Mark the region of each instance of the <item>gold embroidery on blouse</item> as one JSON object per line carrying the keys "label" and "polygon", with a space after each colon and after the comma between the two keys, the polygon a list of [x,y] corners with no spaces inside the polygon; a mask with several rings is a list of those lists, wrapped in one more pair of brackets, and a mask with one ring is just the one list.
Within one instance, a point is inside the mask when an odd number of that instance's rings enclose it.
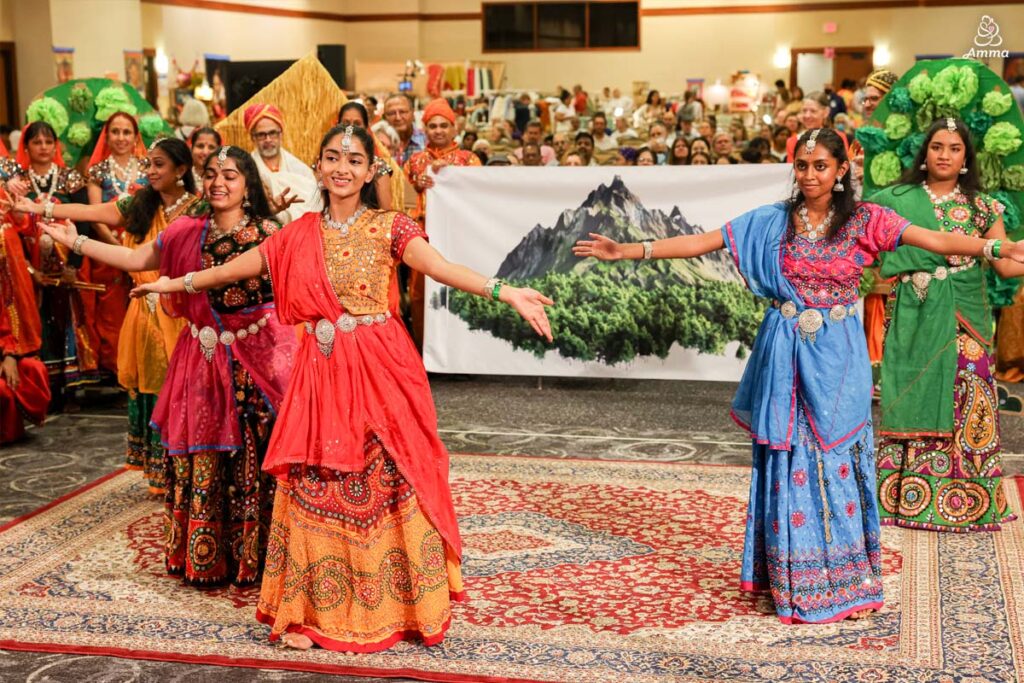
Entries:
{"label": "gold embroidery on blouse", "polygon": [[325,229],[321,223],[324,257],[328,278],[340,303],[346,311],[353,315],[361,315],[383,313],[387,310],[390,279],[393,269],[391,254],[391,225],[394,220],[394,212],[369,210],[352,226],[347,237],[337,230]]}

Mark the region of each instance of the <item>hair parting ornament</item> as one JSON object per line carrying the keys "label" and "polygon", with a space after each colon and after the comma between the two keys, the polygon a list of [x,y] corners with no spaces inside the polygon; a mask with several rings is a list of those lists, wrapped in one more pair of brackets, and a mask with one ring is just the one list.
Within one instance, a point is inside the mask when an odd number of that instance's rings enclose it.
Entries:
{"label": "hair parting ornament", "polygon": [[808,139],[805,144],[805,148],[808,153],[813,152],[817,144],[816,140],[820,132],[821,128],[817,128],[812,130]]}
{"label": "hair parting ornament", "polygon": [[347,155],[350,153],[352,136],[354,126],[350,125],[345,128],[341,143],[341,148],[342,154]]}
{"label": "hair parting ornament", "polygon": [[232,146],[226,145],[221,147],[217,157],[217,163],[219,168],[223,168],[225,162],[227,158],[228,152]]}
{"label": "hair parting ornament", "polygon": [[946,128],[948,132],[953,133],[957,132],[956,120],[952,117],[946,117]]}

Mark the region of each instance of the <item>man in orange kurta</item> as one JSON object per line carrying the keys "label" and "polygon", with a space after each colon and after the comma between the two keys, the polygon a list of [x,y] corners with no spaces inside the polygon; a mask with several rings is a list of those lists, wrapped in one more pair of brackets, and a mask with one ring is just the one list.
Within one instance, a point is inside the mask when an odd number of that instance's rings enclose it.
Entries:
{"label": "man in orange kurta", "polygon": [[[455,113],[445,99],[439,98],[430,102],[425,109],[423,117],[427,135],[427,148],[413,155],[404,165],[403,170],[417,193],[417,204],[412,216],[425,226],[426,214],[426,194],[428,189],[434,185],[434,175],[446,166],[481,166],[480,160],[473,152],[462,149],[455,142]],[[412,317],[413,337],[421,351],[423,346],[424,310],[424,279],[421,273],[413,271],[410,275],[409,286],[409,299]]]}

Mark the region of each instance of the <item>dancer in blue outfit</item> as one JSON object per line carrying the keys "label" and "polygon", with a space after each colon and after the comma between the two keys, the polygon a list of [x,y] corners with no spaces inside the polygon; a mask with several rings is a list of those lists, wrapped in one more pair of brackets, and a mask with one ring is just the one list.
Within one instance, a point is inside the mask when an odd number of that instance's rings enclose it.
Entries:
{"label": "dancer in blue outfit", "polygon": [[863,327],[856,309],[861,271],[879,254],[907,243],[936,253],[1008,258],[1024,263],[1024,243],[981,239],[915,227],[889,209],[856,201],[849,175],[850,165],[843,140],[831,129],[814,129],[800,136],[793,168],[797,185],[789,201],[754,209],[711,233],[623,245],[595,233],[577,243],[574,254],[604,260],[696,257],[726,247],[753,294],[771,300],[732,406],[732,418],[750,434],[753,442],[753,466],[741,575],[743,590],[770,591],[782,623],[823,623],[864,616],[882,607],[880,524],[875,496],[874,450],[870,408],[872,380]]}

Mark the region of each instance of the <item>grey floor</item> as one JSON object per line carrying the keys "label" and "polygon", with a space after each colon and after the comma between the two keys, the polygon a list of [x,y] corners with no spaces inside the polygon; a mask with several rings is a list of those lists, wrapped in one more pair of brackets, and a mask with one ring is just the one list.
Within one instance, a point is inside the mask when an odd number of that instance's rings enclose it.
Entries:
{"label": "grey floor", "polygon": [[[749,463],[749,443],[727,415],[734,385],[724,383],[491,377],[433,377],[432,382],[442,438],[453,452],[515,454],[540,456],[688,461],[736,464]],[[110,395],[98,395],[84,403],[81,414],[53,416],[43,428],[32,430],[25,441],[0,450],[0,524],[29,512],[123,465],[124,411]],[[97,657],[0,651],[0,681],[127,683],[137,681],[232,683],[246,681],[310,681],[327,679],[365,683],[373,679]],[[1024,472],[1024,418],[1003,417],[1004,466],[1009,475]]]}

